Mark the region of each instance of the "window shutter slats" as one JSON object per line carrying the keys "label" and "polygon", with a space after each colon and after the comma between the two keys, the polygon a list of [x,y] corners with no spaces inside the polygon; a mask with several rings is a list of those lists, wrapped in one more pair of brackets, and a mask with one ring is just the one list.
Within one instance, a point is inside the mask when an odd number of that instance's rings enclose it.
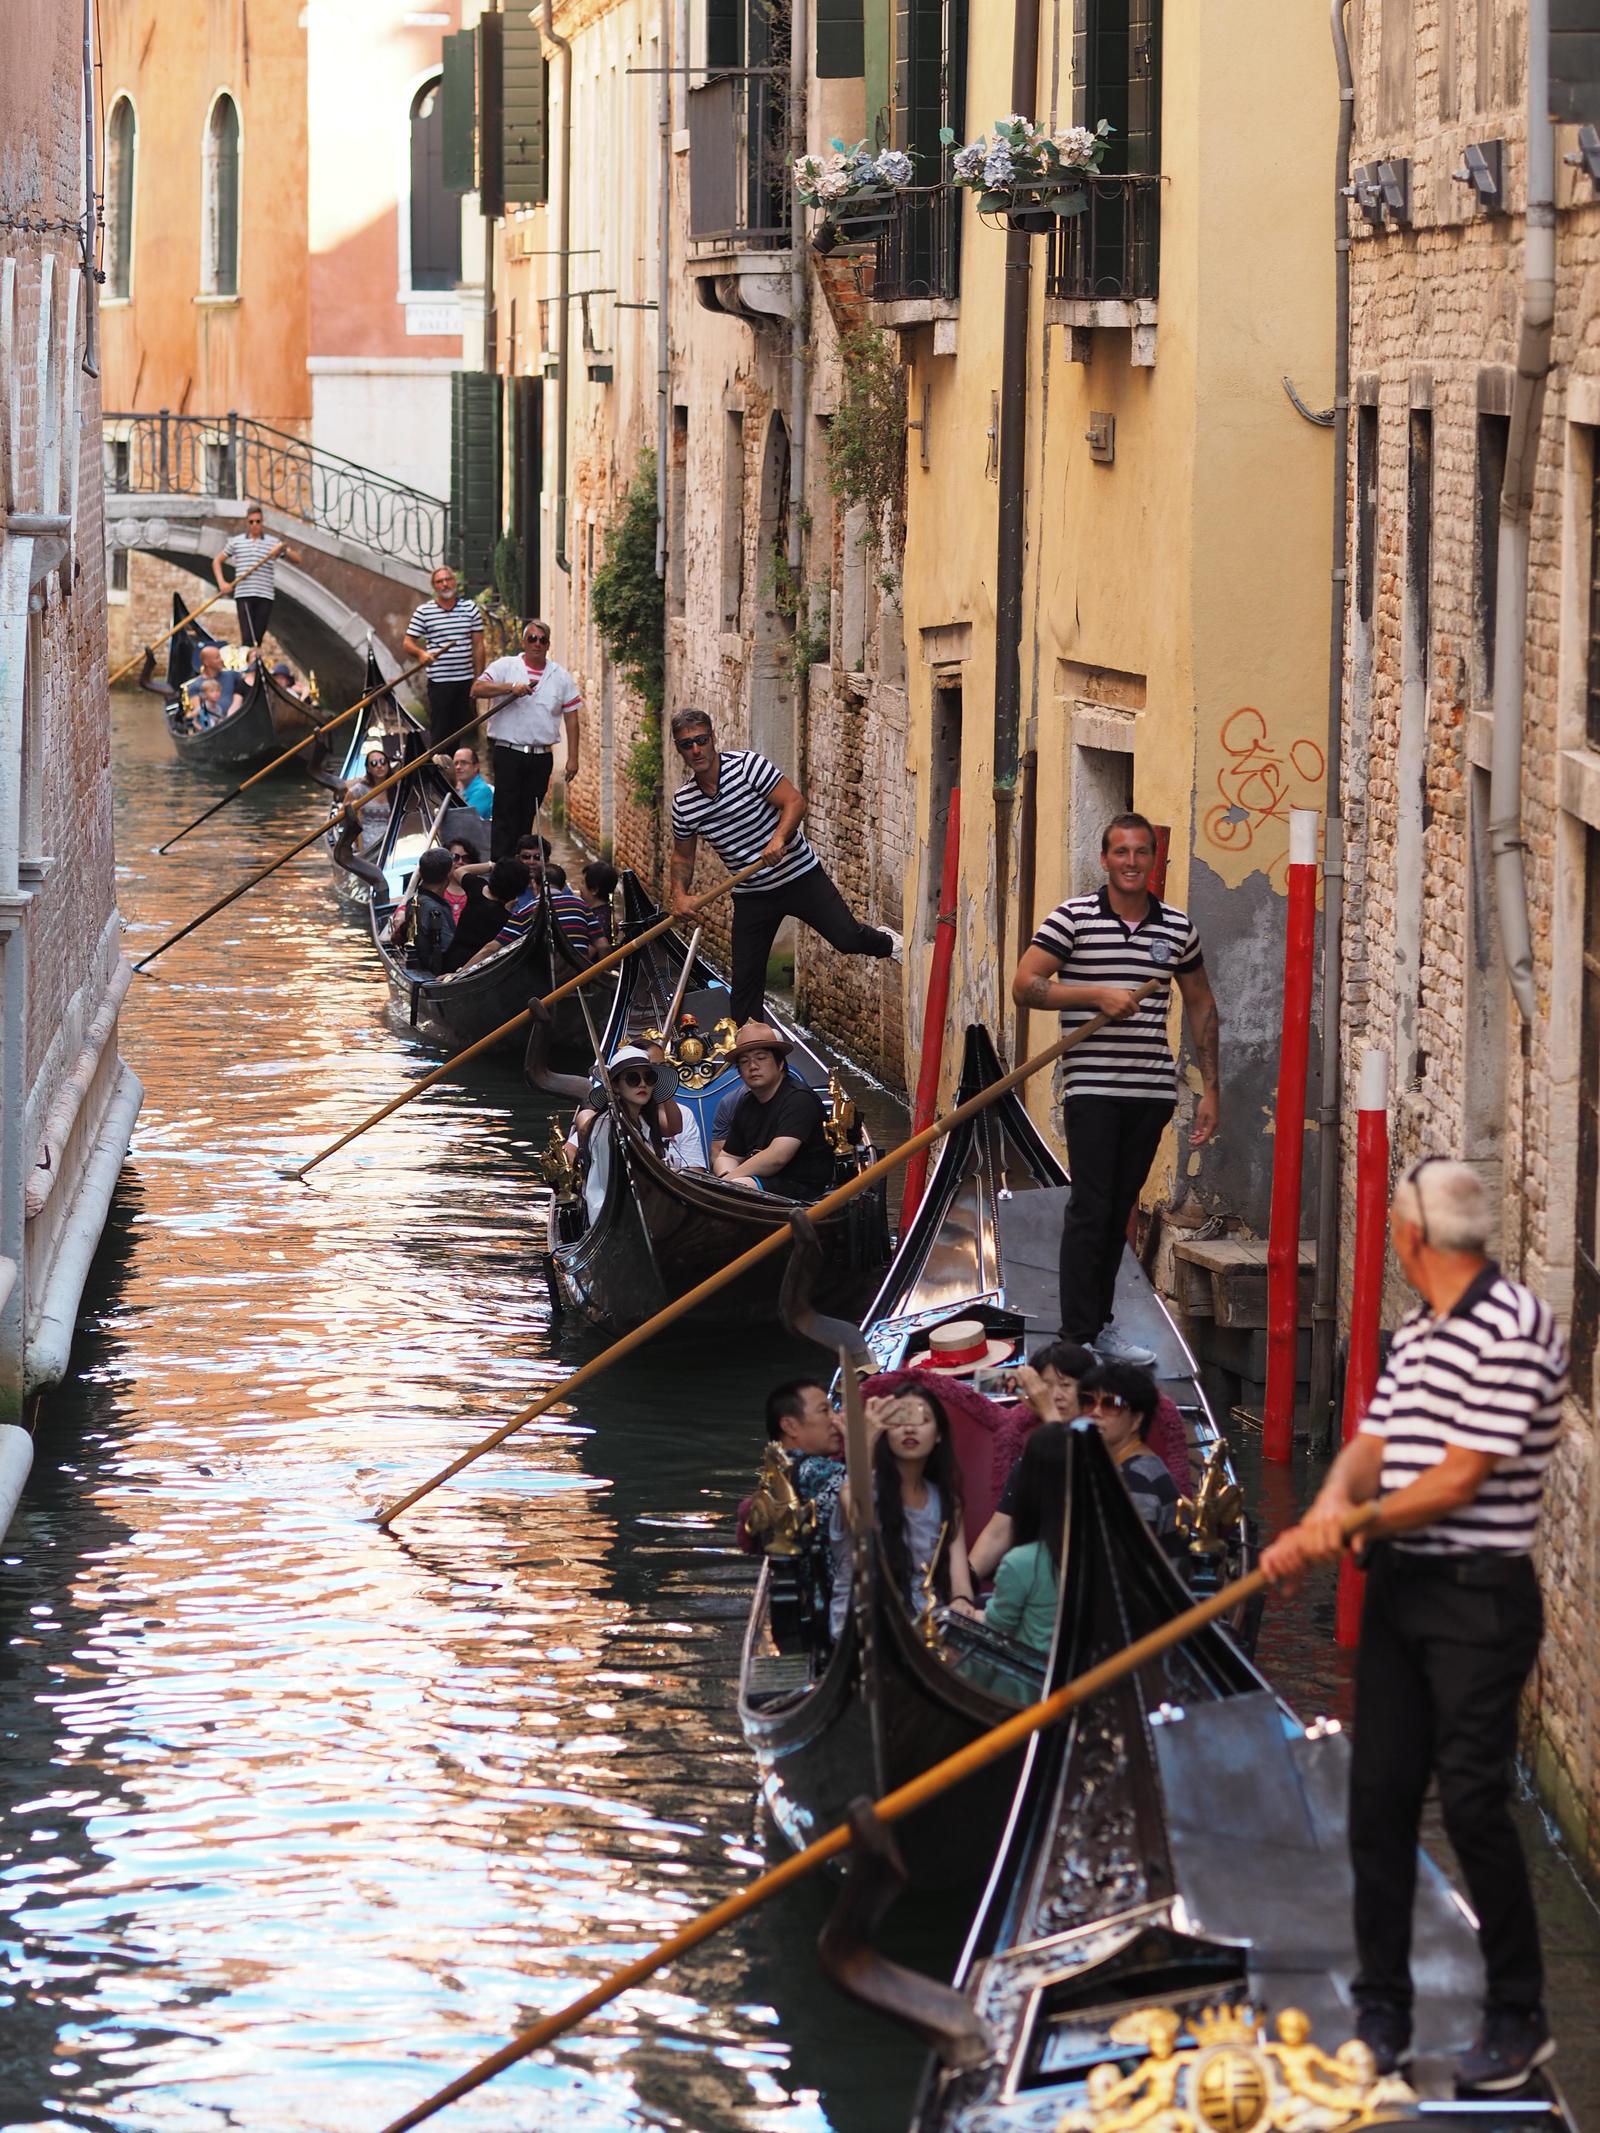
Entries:
{"label": "window shutter slats", "polygon": [[468,30],[446,36],[442,42],[443,184],[450,192],[465,193],[476,189],[477,60],[475,32]]}
{"label": "window shutter slats", "polygon": [[543,204],[547,197],[547,74],[539,31],[527,13],[517,10],[502,18],[502,194],[506,206]]}

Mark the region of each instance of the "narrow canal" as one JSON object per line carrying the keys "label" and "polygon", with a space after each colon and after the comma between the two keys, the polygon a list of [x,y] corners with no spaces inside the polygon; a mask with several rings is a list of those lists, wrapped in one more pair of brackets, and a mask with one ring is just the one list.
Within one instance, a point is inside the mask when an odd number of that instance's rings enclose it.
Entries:
{"label": "narrow canal", "polygon": [[[732,1699],[749,1574],[730,1537],[760,1446],[759,1398],[792,1357],[775,1340],[670,1339],[430,1498],[388,1538],[371,1521],[377,1506],[438,1467],[593,1347],[586,1332],[552,1322],[540,1261],[544,1198],[532,1165],[550,1122],[508,1066],[430,1095],[299,1185],[283,1171],[403,1086],[423,1063],[314,850],[166,957],[129,993],[122,1047],[147,1084],[146,1107],[89,1298],[75,1381],[48,1402],[34,1478],[0,1564],[5,1650],[0,1665],[0,2125],[9,2133],[365,2133],[745,1880],[765,1856]],[[481,2128],[891,2131],[903,2121],[921,2054],[832,1995],[810,1959],[823,1899],[802,1891],[595,2018],[575,2038],[457,2106],[441,2123]],[[152,698],[117,700],[120,898],[135,955],[308,828],[318,802],[296,781],[271,782],[160,860],[152,849],[211,795],[174,765]],[[1336,1706],[1344,1689],[1313,1601],[1271,1631],[1281,1687]],[[1562,1993],[1592,2008],[1600,1943],[1577,1887],[1547,1851],[1540,1872],[1564,1936]],[[927,1968],[953,1954],[959,1922],[923,1909],[896,1927]]]}

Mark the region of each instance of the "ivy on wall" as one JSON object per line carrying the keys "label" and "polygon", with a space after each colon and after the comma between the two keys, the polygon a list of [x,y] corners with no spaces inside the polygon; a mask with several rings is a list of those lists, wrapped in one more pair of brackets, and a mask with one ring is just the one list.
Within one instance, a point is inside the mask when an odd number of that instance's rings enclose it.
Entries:
{"label": "ivy on wall", "polygon": [[859,329],[840,339],[840,393],[828,431],[828,479],[833,495],[847,509],[861,507],[866,515],[869,541],[876,543],[900,519],[904,501],[906,432],[905,378],[889,336],[875,329]]}
{"label": "ivy on wall", "polygon": [[619,513],[609,529],[605,558],[594,574],[590,602],[592,618],[607,651],[645,707],[645,718],[626,760],[625,777],[630,798],[641,807],[655,806],[661,795],[661,715],[665,694],[665,584],[656,571],[656,455],[643,451]]}

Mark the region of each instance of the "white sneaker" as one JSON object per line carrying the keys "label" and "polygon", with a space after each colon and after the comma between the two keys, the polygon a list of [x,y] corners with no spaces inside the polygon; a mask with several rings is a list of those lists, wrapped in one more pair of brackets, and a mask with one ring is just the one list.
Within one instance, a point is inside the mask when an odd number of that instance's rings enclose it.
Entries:
{"label": "white sneaker", "polygon": [[903,960],[903,936],[892,928],[880,927],[876,929],[886,935],[891,944],[890,954],[894,960]]}
{"label": "white sneaker", "polygon": [[1152,1368],[1157,1362],[1156,1351],[1121,1336],[1112,1320],[1105,1326],[1090,1345],[1094,1354],[1103,1362],[1123,1363],[1147,1369]]}

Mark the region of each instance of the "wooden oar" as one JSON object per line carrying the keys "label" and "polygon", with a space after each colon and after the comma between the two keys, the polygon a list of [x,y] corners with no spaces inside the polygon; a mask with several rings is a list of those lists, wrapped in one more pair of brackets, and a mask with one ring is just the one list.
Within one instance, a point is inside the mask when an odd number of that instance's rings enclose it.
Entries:
{"label": "wooden oar", "polygon": [[[442,1065],[407,1086],[405,1090],[287,1175],[302,1181],[311,1170],[472,1059],[526,1025],[532,1019],[532,1005],[449,1058]],[[609,970],[670,929],[679,921],[671,914],[647,928],[632,940],[610,951],[544,996],[537,1004],[546,1008]],[[760,857],[691,901],[687,916],[696,914],[767,864]]]}
{"label": "wooden oar", "polygon": [[220,590],[187,614],[183,621],[176,623],[156,638],[153,644],[145,644],[126,662],[108,677],[108,686],[113,686],[139,665],[147,654],[151,654],[220,601],[232,597],[232,588]]}
{"label": "wooden oar", "polygon": [[[722,1902],[705,1911],[664,1942],[616,1971],[566,2006],[545,2017],[384,2128],[384,2133],[405,2133],[576,2026],[583,2019],[848,1849],[853,1839],[849,1824],[841,1824]],[[1079,1706],[1173,1648],[1263,1590],[1268,1580],[1259,1568],[1234,1581],[1002,1723],[877,1801],[873,1810],[879,1822],[896,1822],[1011,1752]],[[1368,1503],[1357,1508],[1342,1521],[1347,1541],[1371,1522],[1378,1506]]]}
{"label": "wooden oar", "polygon": [[[331,822],[324,821],[262,869],[208,908],[134,964],[135,972],[141,972],[160,955],[241,897],[327,833]],[[419,758],[402,765],[390,776],[368,790],[359,805],[365,804],[418,770],[425,759]],[[477,730],[477,717],[436,745],[446,748]],[[345,815],[354,815],[355,808],[346,803],[342,810]]]}
{"label": "wooden oar", "polygon": [[379,697],[423,670],[428,662],[420,661],[322,724],[317,725],[298,742],[239,784],[158,848],[157,855],[166,855],[175,844],[257,783],[271,774],[333,729],[351,718]]}
{"label": "wooden oar", "polygon": [[[791,1241],[788,1225],[776,1229],[594,1357],[446,1467],[379,1514],[378,1522],[383,1528],[425,1496],[617,1362]],[[1109,1016],[1097,1015],[1020,1065],[807,1207],[814,1222],[835,1212],[920,1150],[928,1147],[1108,1024]],[[1150,979],[1133,994],[1141,1001],[1161,986],[1163,980]]]}

